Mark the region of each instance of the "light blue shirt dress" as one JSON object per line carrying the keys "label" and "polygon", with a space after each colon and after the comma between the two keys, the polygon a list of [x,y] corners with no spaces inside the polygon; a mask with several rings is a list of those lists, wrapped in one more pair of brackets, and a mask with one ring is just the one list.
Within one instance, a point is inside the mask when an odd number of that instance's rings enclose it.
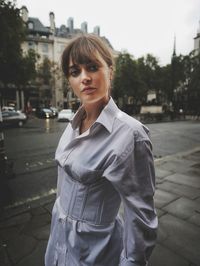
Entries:
{"label": "light blue shirt dress", "polygon": [[[52,211],[51,231],[45,256],[45,266],[143,266],[148,264],[148,260],[155,244],[157,227],[157,218],[153,198],[155,186],[155,176],[151,142],[148,136],[148,129],[138,121],[119,110],[111,97],[109,102],[102,111],[96,121],[87,131],[80,135],[79,130],[80,123],[84,113],[83,107],[78,110],[73,119],[68,125],[59,142],[55,157],[58,164],[58,179],[57,198]],[[124,210],[123,219],[118,215],[121,202]]]}

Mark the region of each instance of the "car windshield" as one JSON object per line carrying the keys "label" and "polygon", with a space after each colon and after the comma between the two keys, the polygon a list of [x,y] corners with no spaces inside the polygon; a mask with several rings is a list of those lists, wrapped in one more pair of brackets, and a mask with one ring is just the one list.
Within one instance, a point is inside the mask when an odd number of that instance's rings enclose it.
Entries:
{"label": "car windshield", "polygon": [[60,111],[63,113],[72,113],[72,110],[68,109]]}
{"label": "car windshield", "polygon": [[19,113],[15,111],[3,111],[2,114],[3,117],[15,116],[19,116]]}
{"label": "car windshield", "polygon": [[49,109],[43,109],[44,112],[48,113],[52,113],[53,112]]}
{"label": "car windshield", "polygon": [[15,111],[14,107],[7,106],[3,106],[2,109],[2,111]]}

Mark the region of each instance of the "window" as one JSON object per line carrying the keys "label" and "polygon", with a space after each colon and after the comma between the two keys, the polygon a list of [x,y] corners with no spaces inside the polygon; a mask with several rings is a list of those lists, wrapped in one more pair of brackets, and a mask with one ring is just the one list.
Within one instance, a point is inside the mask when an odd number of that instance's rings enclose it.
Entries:
{"label": "window", "polygon": [[35,43],[33,42],[28,42],[28,48],[30,49],[34,49],[35,47]]}
{"label": "window", "polygon": [[44,53],[48,53],[48,44],[46,43],[45,42],[42,46],[42,52]]}
{"label": "window", "polygon": [[32,30],[34,27],[33,22],[29,22],[28,25],[28,29]]}

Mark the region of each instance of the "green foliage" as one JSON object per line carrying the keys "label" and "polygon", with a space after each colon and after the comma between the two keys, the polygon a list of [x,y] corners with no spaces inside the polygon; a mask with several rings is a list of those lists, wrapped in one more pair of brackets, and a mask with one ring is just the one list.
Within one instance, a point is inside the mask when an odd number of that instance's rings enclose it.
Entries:
{"label": "green foliage", "polygon": [[20,16],[20,9],[16,8],[14,4],[9,1],[1,0],[0,3],[0,23],[1,27],[0,42],[0,80],[4,83],[15,83],[18,75],[18,69],[20,65],[22,56],[21,44],[24,39],[25,35],[25,29],[22,20]]}
{"label": "green foliage", "polygon": [[161,89],[163,94],[165,95],[168,102],[172,102],[175,110],[183,109],[187,113],[196,113],[200,112],[200,104],[199,106],[200,98],[200,54],[193,51],[188,55],[173,56],[170,64],[166,66],[162,67],[163,74],[162,75],[162,80]]}
{"label": "green foliage", "polygon": [[171,64],[168,64],[168,65],[161,67],[157,70],[157,75],[158,83],[159,83],[157,87],[159,93],[158,93],[161,98],[159,101],[160,102],[164,101],[169,101],[170,97],[169,95],[171,91]]}
{"label": "green foliage", "polygon": [[142,79],[146,86],[146,88],[148,91],[153,90],[158,90],[159,86],[159,80],[158,82],[159,74],[159,67],[157,59],[152,55],[150,54],[148,54],[144,57],[142,57],[138,59],[138,66],[141,79]]}
{"label": "green foliage", "polygon": [[189,55],[184,57],[184,67],[185,73],[184,71],[185,76],[185,80],[184,89],[183,93],[185,94],[186,92],[187,102],[187,108],[189,112],[197,114],[200,114],[200,65],[200,56],[199,52],[198,54],[193,51]]}
{"label": "green foliage", "polygon": [[37,57],[38,57],[34,50],[30,49],[26,55],[22,57],[21,56],[21,61],[18,73],[20,73],[19,74],[16,79],[16,84],[19,85],[26,85],[27,83],[32,81],[35,80],[36,76],[37,76],[36,67]]}
{"label": "green foliage", "polygon": [[141,82],[138,70],[137,63],[128,53],[121,53],[116,60],[116,65],[115,74],[113,82],[113,94],[114,98],[122,97],[127,96],[132,96],[136,99],[137,97],[137,99],[143,96],[144,92],[142,88],[142,82]]}
{"label": "green foliage", "polygon": [[133,97],[135,103],[140,102],[145,102],[146,100],[147,92],[151,90],[159,90],[161,81],[160,78],[161,68],[159,67],[157,59],[153,56],[149,54],[145,57],[142,57],[137,60],[133,59],[128,53],[121,53],[116,60],[116,66],[115,77],[113,82],[114,88],[113,92],[113,96],[117,99],[118,97],[131,96]]}
{"label": "green foliage", "polygon": [[185,69],[187,72],[187,74],[185,76],[188,82],[188,89],[191,91],[195,92],[195,94],[200,95],[200,54],[196,54],[193,52],[194,53],[190,53],[188,57],[186,57],[184,62],[185,64]]}
{"label": "green foliage", "polygon": [[38,72],[37,75],[39,79],[41,84],[48,85],[50,85],[52,77],[52,69],[53,65],[48,58],[45,58],[41,64],[40,64],[38,68]]}
{"label": "green foliage", "polygon": [[22,86],[28,84],[31,80],[35,78],[36,72],[35,67],[37,55],[33,50],[29,50],[28,54],[23,56],[21,45],[25,39],[26,33],[26,29],[24,24],[20,16],[20,11],[12,2],[4,0],[0,0],[0,23],[1,27],[0,42],[0,81],[5,85],[11,83],[17,86]]}

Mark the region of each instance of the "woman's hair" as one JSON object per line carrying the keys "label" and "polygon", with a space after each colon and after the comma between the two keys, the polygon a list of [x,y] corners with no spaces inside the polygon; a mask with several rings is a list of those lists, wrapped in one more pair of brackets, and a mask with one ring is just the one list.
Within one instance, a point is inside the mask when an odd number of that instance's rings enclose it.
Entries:
{"label": "woman's hair", "polygon": [[97,55],[99,54],[109,67],[113,66],[114,62],[113,57],[111,50],[105,42],[99,37],[93,34],[82,34],[70,40],[62,55],[61,62],[61,66],[64,74],[67,76],[69,75],[69,66],[70,58],[74,64],[86,64],[90,62],[95,62],[97,59]]}

